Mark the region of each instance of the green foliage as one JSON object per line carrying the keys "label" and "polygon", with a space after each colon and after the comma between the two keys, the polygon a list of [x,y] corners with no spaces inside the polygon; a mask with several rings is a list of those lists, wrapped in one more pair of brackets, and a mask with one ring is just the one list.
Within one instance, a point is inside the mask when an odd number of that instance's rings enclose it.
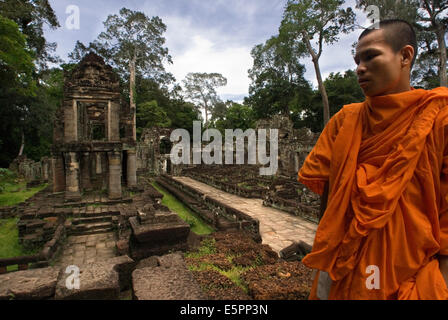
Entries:
{"label": "green foliage", "polygon": [[[192,132],[193,121],[198,120],[198,113],[193,104],[184,101],[181,97],[176,94],[178,89],[177,87],[170,91],[155,81],[150,79],[137,76],[136,81],[136,93],[137,115],[137,132],[140,132],[145,125],[140,118],[141,112],[139,115],[139,106],[149,101],[153,103],[157,103],[158,108],[162,112],[162,120],[160,124],[153,124],[149,123],[149,127],[159,125],[175,128],[182,128]],[[165,119],[163,114],[167,114]]]}
{"label": "green foliage", "polygon": [[16,23],[13,21],[2,16],[0,16],[0,64],[2,72],[12,72],[14,77],[15,78],[21,76],[17,81],[23,81],[22,77],[29,78],[34,68],[32,61],[32,56],[26,47],[26,38],[20,31]]}
{"label": "green foliage", "polygon": [[17,175],[13,172],[8,169],[2,168],[0,168],[0,192],[9,191],[7,190],[12,191],[16,185],[18,181],[17,179]]}
{"label": "green foliage", "polygon": [[0,207],[5,206],[10,206],[18,204],[24,202],[38,192],[42,190],[48,186],[45,184],[34,188],[28,189],[26,187],[26,182],[22,181],[15,184],[4,184],[3,190],[0,194]]}
{"label": "green foliage", "polygon": [[20,31],[27,37],[27,46],[32,52],[38,66],[40,70],[45,70],[47,67],[47,62],[57,63],[59,59],[53,55],[56,48],[56,43],[48,43],[45,38],[43,29],[44,24],[53,29],[60,27],[56,15],[48,1],[49,0],[2,0],[0,3],[0,15],[16,22]]}
{"label": "green foliage", "polygon": [[[343,9],[344,0],[289,0],[286,7],[280,29],[280,34],[292,40],[305,42],[308,40],[316,39],[317,50],[313,52],[320,58],[323,43],[332,44],[338,41],[341,33],[348,33],[354,30],[354,23],[355,15],[352,8]],[[312,55],[308,47],[306,55]]]}
{"label": "green foliage", "polygon": [[240,104],[230,101],[226,102],[226,108],[222,116],[215,121],[215,127],[223,133],[225,129],[241,129],[244,131],[251,128],[255,128],[255,116],[252,108],[245,105]]}
{"label": "green foliage", "polygon": [[288,115],[293,111],[297,111],[301,110],[308,104],[311,99],[312,93],[311,85],[304,79],[305,66],[299,62],[299,58],[304,55],[303,43],[297,43],[283,36],[277,36],[270,39],[264,44],[259,44],[252,49],[251,54],[254,60],[253,66],[249,71],[249,75],[252,81],[249,90],[249,97],[245,99],[245,104],[251,106],[256,119],[268,118],[273,115],[281,113]]}
{"label": "green foliage", "polygon": [[[302,50],[303,53],[311,57],[315,68],[317,81],[322,97],[322,103],[324,118],[324,125],[328,122],[330,117],[329,104],[325,87],[322,81],[319,62],[323,49],[323,44],[332,44],[338,41],[341,33],[348,33],[354,29],[355,14],[349,6],[347,9],[342,8],[344,0],[289,0],[286,7],[279,31],[280,38],[287,39],[299,46],[304,43],[307,50]],[[314,46],[312,41],[316,39]]]}
{"label": "green foliage", "polygon": [[[335,114],[345,105],[352,103],[364,101],[365,97],[357,81],[357,77],[355,71],[351,70],[346,70],[344,74],[338,73],[331,73],[328,78],[324,82],[328,95],[330,110],[330,117]],[[323,130],[323,114],[321,104],[321,96],[319,91],[316,91],[312,100],[308,108],[305,109],[304,112],[298,113],[294,112],[291,116],[296,127],[307,127],[315,132],[319,132]]]}
{"label": "green foliage", "polygon": [[0,120],[2,124],[0,131],[0,166],[7,167],[19,151],[24,121],[30,109],[29,103],[36,95],[36,83],[33,78],[34,68],[32,54],[28,51],[25,37],[20,31],[16,23],[0,15]]}
{"label": "green foliage", "polygon": [[172,75],[166,72],[164,66],[165,62],[172,63],[171,57],[168,53],[168,49],[164,47],[165,41],[163,34],[166,30],[166,26],[158,16],[150,18],[140,11],[133,11],[127,8],[123,8],[119,11],[119,15],[109,15],[104,23],[105,31],[98,36],[98,41],[93,44],[103,52],[107,52],[112,61],[122,74],[128,74],[129,70],[129,62],[135,59],[135,63],[136,71],[141,75],[155,80],[159,83],[170,83],[173,79]]}
{"label": "green foliage", "polygon": [[[5,0],[0,3],[0,106],[0,120],[3,124],[0,130],[0,166],[5,167],[17,156],[24,141],[25,151],[31,159],[38,160],[44,155],[48,155],[52,137],[52,121],[56,105],[60,103],[60,98],[53,89],[61,85],[54,82],[48,86],[45,81],[52,71],[47,69],[46,63],[58,61],[51,54],[54,45],[47,43],[43,35],[43,23],[53,28],[59,26],[55,15],[47,0],[37,1],[21,0],[23,1]],[[36,64],[41,72],[36,72]]]}
{"label": "green foliage", "polygon": [[160,127],[170,127],[171,122],[166,113],[158,104],[156,100],[152,100],[154,101],[147,102],[137,105],[137,128],[139,129],[143,128]]}

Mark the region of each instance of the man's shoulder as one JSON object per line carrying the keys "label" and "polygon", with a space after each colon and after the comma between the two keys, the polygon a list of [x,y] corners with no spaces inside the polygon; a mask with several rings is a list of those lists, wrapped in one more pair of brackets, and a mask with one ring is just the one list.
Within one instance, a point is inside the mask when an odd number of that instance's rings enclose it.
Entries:
{"label": "man's shoulder", "polygon": [[339,122],[343,121],[346,117],[359,112],[364,104],[364,102],[360,102],[362,103],[353,103],[345,105],[333,116],[331,120],[335,122]]}
{"label": "man's shoulder", "polygon": [[439,87],[426,91],[429,93],[440,99],[441,103],[440,107],[440,111],[437,116],[436,121],[436,126],[448,126],[448,88],[446,87]]}

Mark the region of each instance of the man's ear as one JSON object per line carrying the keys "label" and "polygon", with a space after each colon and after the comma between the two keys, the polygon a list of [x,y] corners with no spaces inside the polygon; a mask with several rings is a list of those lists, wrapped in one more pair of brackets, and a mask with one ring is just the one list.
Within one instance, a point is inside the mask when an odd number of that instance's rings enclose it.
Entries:
{"label": "man's ear", "polygon": [[414,49],[411,45],[406,45],[406,46],[402,48],[400,52],[402,57],[402,67],[406,67],[407,66],[411,67],[412,62],[415,54]]}

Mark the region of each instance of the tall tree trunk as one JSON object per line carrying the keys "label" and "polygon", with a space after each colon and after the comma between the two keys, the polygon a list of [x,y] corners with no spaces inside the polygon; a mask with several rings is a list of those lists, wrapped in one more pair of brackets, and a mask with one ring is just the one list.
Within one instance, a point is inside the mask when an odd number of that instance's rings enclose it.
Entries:
{"label": "tall tree trunk", "polygon": [[25,143],[25,137],[24,132],[22,129],[21,140],[21,146],[19,152],[18,157],[22,156],[23,154]]}
{"label": "tall tree trunk", "polygon": [[324,86],[321,74],[319,65],[318,60],[314,61],[313,59],[313,62],[315,70],[319,88],[319,90],[322,96],[323,109],[323,113],[324,127],[328,123],[330,119],[329,104],[328,97],[325,86]]}
{"label": "tall tree trunk", "polygon": [[130,111],[132,119],[132,124],[133,138],[135,142],[136,140],[136,114],[135,93],[135,86],[136,70],[135,72],[136,66],[136,57],[134,54],[134,57],[130,60],[129,64],[130,74]]}
{"label": "tall tree trunk", "polygon": [[318,60],[319,60],[319,58],[314,51],[311,45],[308,35],[306,31],[302,32],[308,50],[312,58],[318,83],[320,94],[321,92],[323,107],[323,113],[324,127],[329,121],[330,117],[328,97],[322,78]]}
{"label": "tall tree trunk", "polygon": [[439,50],[439,70],[440,86],[445,86],[445,88],[448,84],[447,77],[447,69],[446,71],[447,63],[446,45],[445,36],[445,29],[443,26],[439,25],[436,32]]}

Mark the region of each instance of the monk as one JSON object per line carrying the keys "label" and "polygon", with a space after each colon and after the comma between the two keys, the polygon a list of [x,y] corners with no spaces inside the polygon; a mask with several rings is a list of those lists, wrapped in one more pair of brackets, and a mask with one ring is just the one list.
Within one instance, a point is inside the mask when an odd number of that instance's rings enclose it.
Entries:
{"label": "monk", "polygon": [[448,299],[448,88],[442,87],[431,90],[415,89],[410,86],[410,75],[417,51],[415,32],[409,24],[400,20],[383,20],[378,29],[366,29],[359,38],[355,58],[359,83],[365,95],[365,101],[344,106],[327,124],[314,148],[305,161],[297,179],[322,197],[325,208],[317,230],[312,250],[301,262],[317,271],[309,299]]}

